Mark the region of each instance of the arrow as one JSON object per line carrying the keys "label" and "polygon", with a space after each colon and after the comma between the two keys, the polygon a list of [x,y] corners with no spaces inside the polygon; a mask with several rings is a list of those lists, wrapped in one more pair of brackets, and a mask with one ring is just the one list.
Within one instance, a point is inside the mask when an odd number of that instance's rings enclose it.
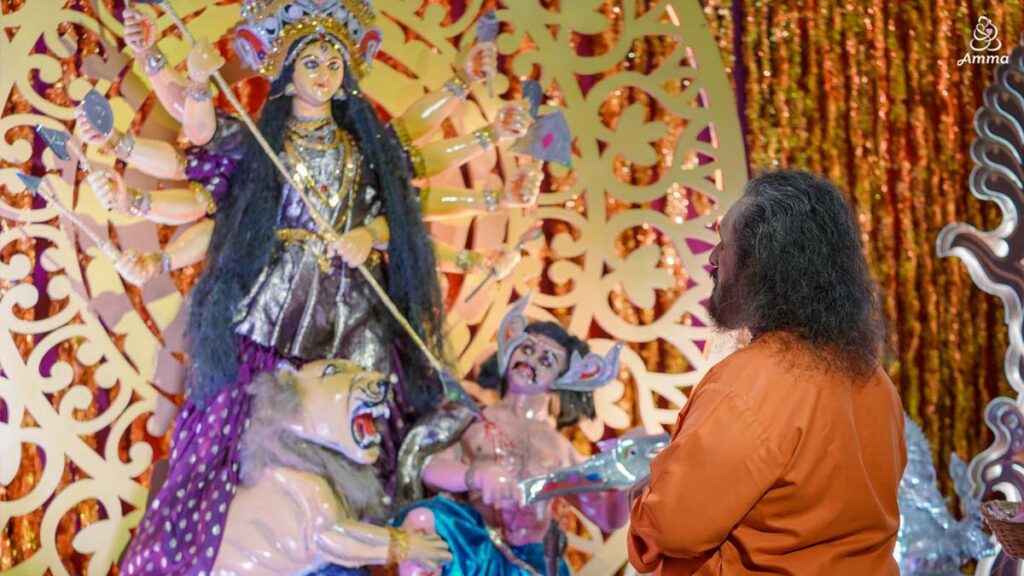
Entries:
{"label": "arrow", "polygon": [[[70,139],[70,135],[65,131],[37,125],[36,130],[37,134],[41,137],[48,147],[59,159],[67,161],[72,159],[70,151],[73,149],[68,146]],[[91,164],[86,156],[75,149],[75,155],[78,159],[81,166],[87,173],[93,172]]]}
{"label": "arrow", "polygon": [[51,191],[49,185],[41,178],[25,174],[21,172],[15,172],[30,194],[42,196],[49,203],[92,240],[98,246],[102,249],[105,254],[115,261],[120,257],[120,252],[109,239],[102,238],[97,234],[72,212],[63,205]]}
{"label": "arrow", "polygon": [[36,127],[37,134],[41,137],[48,147],[59,159],[67,161],[71,159],[67,145],[70,137],[68,133],[62,130],[50,128],[41,125]]}

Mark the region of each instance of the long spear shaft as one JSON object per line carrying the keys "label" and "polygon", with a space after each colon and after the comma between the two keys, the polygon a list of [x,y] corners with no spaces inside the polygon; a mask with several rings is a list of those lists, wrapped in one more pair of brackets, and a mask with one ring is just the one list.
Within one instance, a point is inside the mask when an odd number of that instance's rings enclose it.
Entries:
{"label": "long spear shaft", "polygon": [[[219,71],[214,71],[213,77],[221,92],[229,101],[275,167],[289,185],[296,190],[325,239],[329,242],[337,239],[338,235],[331,224],[327,222],[315,207],[307,194],[304,186],[299,185],[280,160],[245,109],[234,94],[229,85]],[[420,350],[424,353],[433,368],[440,373],[446,372],[446,368],[427,346],[422,339],[369,270],[362,264],[356,267],[393,316]],[[162,0],[160,5],[190,45],[195,43],[194,38],[168,1]]]}

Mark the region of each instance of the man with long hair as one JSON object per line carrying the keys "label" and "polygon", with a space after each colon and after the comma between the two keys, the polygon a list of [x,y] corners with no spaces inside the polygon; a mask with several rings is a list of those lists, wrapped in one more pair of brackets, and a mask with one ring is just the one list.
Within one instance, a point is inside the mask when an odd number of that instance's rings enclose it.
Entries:
{"label": "man with long hair", "polygon": [[757,574],[816,575],[898,575],[892,554],[899,524],[897,489],[906,462],[902,408],[897,392],[880,365],[885,335],[876,292],[865,262],[855,217],[840,191],[829,182],[803,172],[777,170],[754,178],[720,223],[721,240],[709,257],[715,284],[708,310],[719,329],[748,331],[751,342],[712,368],[694,391],[680,415],[670,444],[652,463],[650,484],[634,502],[628,543],[630,562],[640,571],[664,575]]}

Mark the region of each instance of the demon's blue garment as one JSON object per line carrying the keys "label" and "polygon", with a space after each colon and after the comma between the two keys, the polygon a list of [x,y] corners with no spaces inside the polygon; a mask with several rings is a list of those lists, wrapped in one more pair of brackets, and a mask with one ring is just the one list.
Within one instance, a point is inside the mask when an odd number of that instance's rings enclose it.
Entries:
{"label": "demon's blue garment", "polygon": [[[426,508],[433,512],[436,531],[448,544],[453,558],[444,568],[443,576],[526,576],[527,572],[516,566],[493,544],[480,514],[469,505],[458,503],[444,497],[437,497],[414,504],[404,509],[393,522],[398,526],[413,508]],[[510,547],[514,554],[541,574],[546,573],[544,551],[541,543]],[[570,576],[568,565],[561,559],[559,569],[559,576]]]}

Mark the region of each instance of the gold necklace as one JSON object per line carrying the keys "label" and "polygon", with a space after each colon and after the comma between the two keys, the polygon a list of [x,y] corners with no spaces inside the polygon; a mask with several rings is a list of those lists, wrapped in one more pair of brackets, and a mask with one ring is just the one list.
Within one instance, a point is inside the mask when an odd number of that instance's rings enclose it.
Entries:
{"label": "gold necklace", "polygon": [[[316,134],[312,131],[308,132],[300,132],[291,127],[288,130],[288,139],[294,143],[311,150],[324,151],[336,148],[341,140],[342,130],[335,125],[333,130],[329,135],[321,134]],[[322,129],[326,124],[320,127]]]}
{"label": "gold necklace", "polygon": [[360,167],[359,155],[349,135],[340,129],[336,129],[334,139],[337,143],[334,148],[341,146],[342,156],[339,160],[333,174],[335,182],[341,176],[340,186],[332,195],[325,184],[317,185],[308,169],[304,158],[298,147],[309,148],[317,150],[321,148],[305,146],[305,142],[297,142],[291,139],[285,143],[285,150],[291,163],[305,187],[317,195],[320,200],[334,209],[342,199],[351,193],[353,186],[358,183]]}
{"label": "gold necklace", "polygon": [[[330,194],[326,184],[317,185],[308,167],[304,157],[298,149],[293,141],[290,140],[285,142],[285,150],[289,160],[297,175],[299,180],[305,187],[309,191],[316,195],[321,202],[333,208],[338,204],[339,199],[337,194]],[[336,179],[338,175],[338,169],[336,168],[333,174],[333,178]]]}
{"label": "gold necklace", "polygon": [[323,126],[333,121],[333,116],[329,114],[313,117],[304,117],[293,114],[288,121],[288,125],[306,130],[313,130]]}

